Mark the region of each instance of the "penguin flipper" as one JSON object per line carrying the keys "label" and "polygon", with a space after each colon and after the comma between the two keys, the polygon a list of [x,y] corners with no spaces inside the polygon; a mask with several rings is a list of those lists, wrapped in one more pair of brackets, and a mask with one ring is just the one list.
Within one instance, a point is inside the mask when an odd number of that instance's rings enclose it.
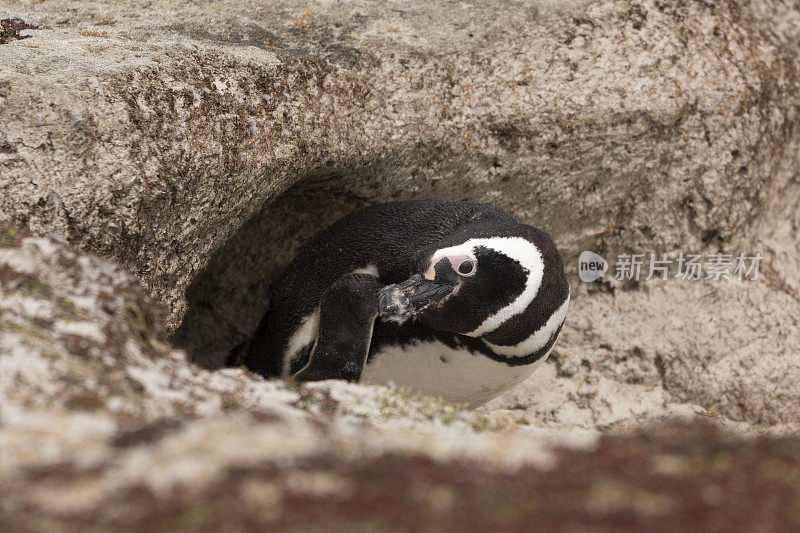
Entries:
{"label": "penguin flipper", "polygon": [[319,308],[319,320],[316,337],[306,365],[292,377],[299,381],[313,381],[329,379],[340,379],[357,382],[360,378],[368,355],[374,322],[378,314],[378,299],[379,291],[382,287],[377,278],[369,274],[353,273],[344,275],[327,288],[320,299]]}

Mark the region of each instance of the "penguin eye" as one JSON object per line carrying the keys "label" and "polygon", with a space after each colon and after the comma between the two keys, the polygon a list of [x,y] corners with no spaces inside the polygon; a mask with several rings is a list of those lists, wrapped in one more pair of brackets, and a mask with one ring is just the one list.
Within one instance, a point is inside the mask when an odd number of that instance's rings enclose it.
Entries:
{"label": "penguin eye", "polygon": [[472,259],[466,259],[461,262],[456,269],[459,274],[466,277],[474,274],[476,270],[476,261]]}

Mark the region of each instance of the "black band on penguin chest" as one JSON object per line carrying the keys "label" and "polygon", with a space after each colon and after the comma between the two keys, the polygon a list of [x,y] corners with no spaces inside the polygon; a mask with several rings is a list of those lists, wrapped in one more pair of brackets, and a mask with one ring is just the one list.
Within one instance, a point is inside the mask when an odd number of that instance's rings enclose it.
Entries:
{"label": "black band on penguin chest", "polygon": [[501,355],[494,352],[479,338],[433,330],[417,322],[404,324],[396,324],[379,321],[375,324],[368,361],[372,361],[382,351],[388,347],[405,347],[420,343],[438,342],[452,349],[459,349],[468,351],[478,357],[484,356],[510,366],[524,366],[532,364],[543,358],[552,348],[561,330],[561,325],[556,331],[549,341],[541,350],[519,357]]}
{"label": "black band on penguin chest", "polygon": [[465,350],[473,354],[477,357],[484,356],[495,358],[495,354],[479,339],[441,331],[433,330],[415,320],[400,324],[382,321],[379,319],[374,326],[371,346],[368,361],[372,361],[381,352],[390,347],[399,347],[403,348],[412,346],[417,343],[432,343],[437,342],[449,348]]}

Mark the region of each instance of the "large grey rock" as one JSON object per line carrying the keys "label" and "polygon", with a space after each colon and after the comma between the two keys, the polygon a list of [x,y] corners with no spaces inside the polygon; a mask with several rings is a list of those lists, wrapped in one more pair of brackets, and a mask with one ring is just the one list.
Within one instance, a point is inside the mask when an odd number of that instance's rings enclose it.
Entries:
{"label": "large grey rock", "polygon": [[[2,45],[0,84],[0,215],[40,235],[55,234],[84,249],[115,260],[142,280],[151,294],[167,305],[164,337],[183,324],[173,339],[209,367],[251,331],[266,306],[267,287],[304,239],[338,216],[370,203],[401,198],[433,197],[487,201],[549,231],[563,251],[574,284],[573,308],[549,374],[549,392],[572,391],[573,400],[555,395],[551,417],[592,426],[625,421],[631,402],[644,417],[683,402],[758,424],[797,420],[796,393],[785,390],[795,371],[799,271],[797,228],[800,223],[797,144],[800,17],[797,8],[778,1],[753,3],[622,1],[499,3],[251,3],[234,0],[219,9],[166,2],[29,2],[7,1],[8,13],[40,25],[33,38]],[[587,247],[611,258],[620,251],[671,252],[762,251],[765,280],[743,285],[605,283],[582,287],[574,275],[576,254]],[[505,398],[499,404],[543,415],[529,389],[523,399]],[[684,325],[686,307],[697,324],[716,315],[715,327]],[[606,380],[607,387],[589,394],[582,383]],[[584,377],[572,367],[584,359],[591,368]],[[721,291],[725,309],[704,295]],[[749,314],[767,301],[762,317]]]}
{"label": "large grey rock", "polygon": [[[585,528],[633,515],[638,526],[721,527],[796,526],[796,439],[751,442],[705,429],[647,430],[646,435],[614,437],[613,432],[675,416],[709,418],[735,431],[796,431],[800,415],[800,324],[800,162],[798,136],[800,9],[776,0],[754,3],[630,1],[254,3],[231,0],[217,6],[166,2],[7,2],[3,14],[41,25],[32,38],[0,45],[0,221],[10,220],[35,235],[0,225],[0,523],[21,529],[100,526],[129,528],[286,527],[412,523],[524,527],[532,522]],[[166,337],[209,368],[251,331],[266,306],[268,287],[305,239],[340,215],[377,201],[424,197],[488,201],[551,232],[565,256],[573,287],[571,312],[550,362],[521,387],[476,412],[404,391],[331,382],[300,388],[233,369],[212,372],[191,363]],[[762,252],[762,278],[756,282],[578,282],[574,259],[585,248],[612,258],[619,252]],[[759,480],[745,495],[738,480],[755,472]],[[584,453],[554,449],[554,443],[590,445]],[[485,492],[469,493],[471,485],[501,496],[486,508]],[[612,434],[592,450],[597,429]],[[576,513],[558,515],[567,497]],[[354,504],[373,498],[367,513]]]}
{"label": "large grey rock", "polygon": [[[561,433],[507,413],[468,412],[455,405],[400,390],[329,382],[300,388],[277,382],[268,382],[237,368],[213,373],[190,364],[182,353],[158,341],[161,310],[144,294],[139,281],[114,264],[44,238],[31,238],[0,222],[0,449],[0,517],[5,527],[29,529],[39,521],[112,521],[161,516],[151,505],[129,499],[136,490],[167,499],[175,490],[198,494],[210,489],[235,469],[286,468],[289,475],[296,465],[323,459],[338,462],[387,456],[445,464],[453,460],[468,460],[483,468],[512,470],[520,466],[547,467],[555,460],[554,444],[592,445],[596,437],[589,431]],[[315,482],[314,472],[308,472],[308,483]]]}
{"label": "large grey rock", "polygon": [[[235,368],[211,373],[186,361],[183,354],[158,341],[161,314],[134,277],[112,263],[48,239],[26,237],[24,233],[0,223],[0,465],[0,522],[10,530],[154,529],[161,530],[328,528],[332,522],[346,529],[359,529],[365,524],[382,529],[463,524],[471,528],[526,528],[532,523],[591,525],[619,524],[618,512],[637,523],[684,528],[701,523],[754,527],[764,522],[796,524],[798,437],[754,440],[699,424],[653,428],[633,435],[604,435],[549,420],[527,419],[509,411],[467,412],[454,405],[399,390],[326,382],[299,387],[261,379]],[[735,514],[746,503],[747,517]],[[741,475],[753,481],[741,488]]]}
{"label": "large grey rock", "polygon": [[[345,212],[365,203],[402,197],[431,196],[487,200],[551,231],[570,259],[582,246],[672,248],[736,245],[747,235],[774,194],[774,170],[787,157],[786,144],[796,134],[798,13],[780,1],[755,4],[635,2],[432,3],[422,7],[412,2],[324,4],[228,2],[223,8],[177,6],[171,2],[76,2],[31,4],[15,0],[5,4],[8,12],[40,25],[33,38],[4,45],[0,84],[3,216],[39,232],[54,232],[79,245],[117,259],[143,279],[152,292],[171,304],[170,328],[177,326],[186,307],[181,296],[198,272],[243,223],[294,183],[303,193],[296,219],[325,212],[334,195]],[[317,227],[327,222],[327,216],[302,225]],[[284,244],[258,242],[273,252]]]}

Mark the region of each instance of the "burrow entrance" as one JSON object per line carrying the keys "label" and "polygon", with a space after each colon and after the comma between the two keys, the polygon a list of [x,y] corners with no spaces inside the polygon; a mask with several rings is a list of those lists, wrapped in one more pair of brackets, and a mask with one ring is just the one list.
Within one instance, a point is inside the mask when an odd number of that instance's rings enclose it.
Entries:
{"label": "burrow entrance", "polygon": [[509,208],[516,204],[520,189],[531,188],[530,167],[525,159],[513,165],[500,163],[496,153],[466,158],[441,145],[434,144],[430,146],[416,146],[355,164],[314,169],[249,220],[219,249],[193,281],[186,293],[188,308],[181,325],[171,339],[173,345],[185,349],[195,363],[210,369],[219,368],[233,348],[251,337],[268,306],[271,287],[302,245],[318,232],[346,214],[375,203],[422,198],[495,202],[498,197],[506,199],[499,207]]}
{"label": "burrow entrance", "polygon": [[172,338],[173,345],[185,349],[195,363],[210,369],[220,368],[232,348],[250,338],[267,308],[272,285],[295,255],[299,247],[317,232],[339,218],[370,203],[370,199],[346,191],[349,180],[335,175],[326,175],[303,181],[291,188],[245,223],[211,259],[198,276],[194,279],[187,292],[188,311]]}
{"label": "burrow entrance", "polygon": [[404,180],[374,178],[375,174],[355,171],[344,173],[330,171],[316,174],[299,182],[268,205],[246,223],[216,252],[207,265],[193,281],[187,292],[188,309],[182,323],[171,339],[173,345],[186,350],[194,362],[209,369],[219,368],[233,348],[251,337],[267,308],[272,285],[296,254],[299,247],[321,230],[343,216],[368,205],[388,201],[420,198],[473,199],[480,196],[480,187],[468,187],[453,191],[456,181],[452,187],[440,186],[423,175]]}

